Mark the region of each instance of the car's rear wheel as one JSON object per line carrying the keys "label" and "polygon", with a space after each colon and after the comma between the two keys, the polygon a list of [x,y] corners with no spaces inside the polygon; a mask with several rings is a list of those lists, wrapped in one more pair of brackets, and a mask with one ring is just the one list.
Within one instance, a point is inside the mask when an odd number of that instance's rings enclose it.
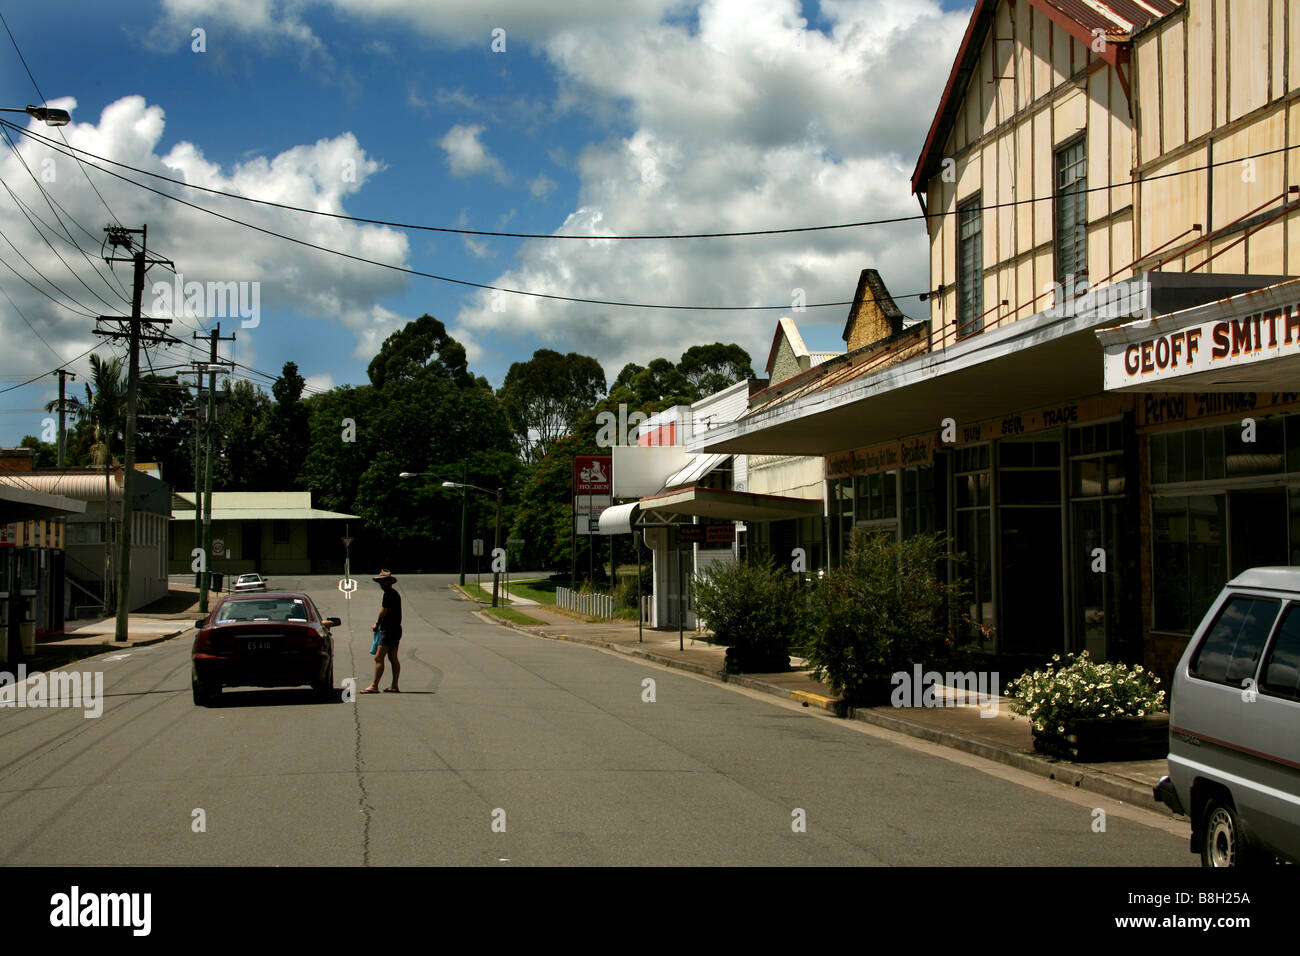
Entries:
{"label": "car's rear wheel", "polygon": [[195,705],[206,706],[212,706],[220,696],[221,690],[220,685],[213,685],[194,679],[192,683],[193,698]]}
{"label": "car's rear wheel", "polygon": [[1249,843],[1241,830],[1239,817],[1231,800],[1225,797],[1213,797],[1207,803],[1203,814],[1200,841],[1202,864],[1206,867],[1246,867],[1259,865],[1268,861],[1269,856]]}
{"label": "car's rear wheel", "polygon": [[317,696],[322,698],[327,699],[333,695],[334,689],[333,663],[331,659],[326,677],[321,680],[313,682],[312,686]]}

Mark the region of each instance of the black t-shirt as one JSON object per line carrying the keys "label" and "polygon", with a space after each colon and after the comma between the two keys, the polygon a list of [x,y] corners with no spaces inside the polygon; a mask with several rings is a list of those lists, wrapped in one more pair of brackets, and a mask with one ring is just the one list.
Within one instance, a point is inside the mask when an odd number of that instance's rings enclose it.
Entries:
{"label": "black t-shirt", "polygon": [[390,586],[384,590],[381,605],[386,611],[380,627],[386,631],[400,631],[402,624],[402,614],[401,597],[395,589]]}

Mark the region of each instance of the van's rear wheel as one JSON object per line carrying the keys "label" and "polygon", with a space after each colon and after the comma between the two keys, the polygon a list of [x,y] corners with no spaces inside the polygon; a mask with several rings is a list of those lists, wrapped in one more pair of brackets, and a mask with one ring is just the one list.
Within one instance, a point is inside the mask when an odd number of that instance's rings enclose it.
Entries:
{"label": "van's rear wheel", "polygon": [[1205,807],[1200,835],[1202,865],[1206,867],[1248,867],[1267,862],[1268,857],[1247,841],[1241,830],[1239,818],[1229,798],[1210,798]]}

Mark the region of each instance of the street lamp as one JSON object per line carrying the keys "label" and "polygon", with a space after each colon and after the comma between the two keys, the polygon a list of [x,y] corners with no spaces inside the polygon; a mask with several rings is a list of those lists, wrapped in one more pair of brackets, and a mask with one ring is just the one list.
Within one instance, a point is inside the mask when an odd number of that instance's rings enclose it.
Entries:
{"label": "street lamp", "polygon": [[38,107],[31,104],[24,108],[0,108],[0,111],[17,112],[26,113],[50,126],[59,127],[70,123],[70,113],[62,109],[46,107]]}
{"label": "street lamp", "polygon": [[[459,568],[459,585],[463,588],[465,584],[466,536],[466,525],[467,495],[463,492],[460,551]],[[430,475],[435,473],[419,473],[403,472],[399,474],[399,478],[409,478]],[[464,467],[467,472],[467,461]]]}
{"label": "street lamp", "polygon": [[501,528],[503,488],[499,487],[493,492],[492,490],[464,482],[444,481],[441,485],[445,488],[462,489],[464,497],[464,491],[468,489],[476,490],[496,497],[496,518],[494,540],[493,593],[492,606],[496,608],[499,604],[499,579],[500,573],[496,568],[496,554],[500,549],[500,538]]}

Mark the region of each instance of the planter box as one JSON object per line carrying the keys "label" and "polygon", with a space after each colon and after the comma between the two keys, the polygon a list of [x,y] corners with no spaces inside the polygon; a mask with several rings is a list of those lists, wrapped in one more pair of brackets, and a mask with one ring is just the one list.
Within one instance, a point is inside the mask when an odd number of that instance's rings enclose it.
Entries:
{"label": "planter box", "polygon": [[1035,751],[1078,762],[1093,762],[1156,759],[1167,756],[1169,745],[1169,714],[1163,713],[1140,717],[1094,718],[1078,718],[1066,723],[1064,733],[1033,731]]}

